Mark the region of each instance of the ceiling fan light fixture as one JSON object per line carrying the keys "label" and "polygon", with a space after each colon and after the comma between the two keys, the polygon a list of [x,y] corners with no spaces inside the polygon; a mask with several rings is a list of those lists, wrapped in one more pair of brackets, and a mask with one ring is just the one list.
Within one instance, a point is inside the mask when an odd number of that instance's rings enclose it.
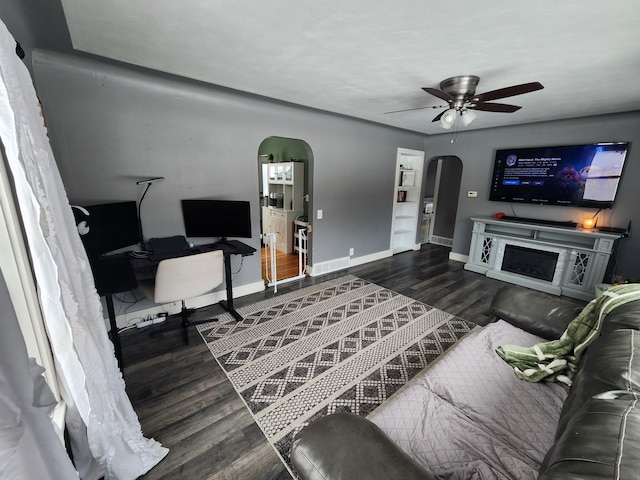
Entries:
{"label": "ceiling fan light fixture", "polygon": [[468,110],[464,110],[461,114],[461,120],[464,126],[468,126],[471,123],[477,118],[477,114],[475,112]]}
{"label": "ceiling fan light fixture", "polygon": [[450,108],[443,113],[440,119],[440,123],[442,127],[446,129],[450,129],[454,125],[457,113],[456,109]]}

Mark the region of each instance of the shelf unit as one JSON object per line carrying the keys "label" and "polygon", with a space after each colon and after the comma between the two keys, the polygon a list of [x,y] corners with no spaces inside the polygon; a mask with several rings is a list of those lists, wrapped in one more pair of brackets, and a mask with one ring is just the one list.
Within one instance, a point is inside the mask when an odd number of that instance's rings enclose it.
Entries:
{"label": "shelf unit", "polygon": [[410,250],[419,250],[421,243],[417,240],[419,225],[422,219],[421,209],[422,201],[421,194],[422,186],[424,158],[424,151],[397,148],[393,204],[393,214],[391,234],[391,248],[394,254]]}
{"label": "shelf unit", "polygon": [[268,183],[269,193],[282,194],[283,198],[283,203],[282,210],[291,211],[300,211],[304,209],[303,204],[304,174],[304,164],[300,162],[284,162],[280,163],[268,164]]}

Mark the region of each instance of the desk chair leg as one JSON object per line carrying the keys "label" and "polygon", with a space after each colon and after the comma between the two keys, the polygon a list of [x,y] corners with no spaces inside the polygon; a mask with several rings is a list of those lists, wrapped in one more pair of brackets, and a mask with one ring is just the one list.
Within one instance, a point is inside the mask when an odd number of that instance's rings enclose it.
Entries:
{"label": "desk chair leg", "polygon": [[188,309],[185,304],[185,300],[182,300],[182,307],[181,311],[182,319],[182,325],[184,332],[185,344],[189,345],[190,341],[188,328],[195,325],[208,323],[218,321],[218,318],[214,318],[205,320],[190,321],[189,317],[196,309]]}

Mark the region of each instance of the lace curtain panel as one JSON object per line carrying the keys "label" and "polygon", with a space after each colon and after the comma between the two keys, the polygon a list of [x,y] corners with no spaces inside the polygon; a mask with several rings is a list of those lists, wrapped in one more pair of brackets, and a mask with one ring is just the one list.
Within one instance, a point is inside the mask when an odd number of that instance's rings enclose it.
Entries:
{"label": "lace curtain panel", "polygon": [[124,381],[117,365],[113,348],[106,331],[100,299],[96,292],[87,257],[76,229],[73,214],[49,144],[32,81],[27,70],[15,53],[16,43],[4,24],[0,21],[0,134],[15,187],[17,199],[33,264],[33,268],[39,294],[39,300],[56,365],[64,399],[68,406],[66,423],[71,439],[75,464],[82,480],[93,480],[102,477],[121,480],[137,478],[158,463],[169,452],[157,442],[144,437],[138,419],[126,394]]}
{"label": "lace curtain panel", "polygon": [[36,364],[34,360],[28,358],[27,350],[3,275],[0,275],[0,323],[2,327],[0,338],[0,477],[4,480],[36,479],[43,480],[68,480],[77,476],[74,468],[50,421],[49,415],[56,403],[56,399],[46,384],[42,375],[43,369]]}

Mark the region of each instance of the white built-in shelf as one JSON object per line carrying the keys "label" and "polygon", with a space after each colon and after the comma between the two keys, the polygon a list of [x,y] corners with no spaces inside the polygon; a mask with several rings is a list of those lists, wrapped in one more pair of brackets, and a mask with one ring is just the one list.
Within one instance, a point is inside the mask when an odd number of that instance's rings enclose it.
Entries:
{"label": "white built-in shelf", "polygon": [[[391,233],[391,248],[394,253],[398,253],[409,250],[416,250],[420,248],[420,242],[417,237],[419,225],[422,219],[420,210],[421,200],[421,192],[423,176],[424,152],[420,151],[398,148],[396,159],[396,169],[394,182],[393,215]],[[399,201],[399,192],[403,192],[403,201]]]}

